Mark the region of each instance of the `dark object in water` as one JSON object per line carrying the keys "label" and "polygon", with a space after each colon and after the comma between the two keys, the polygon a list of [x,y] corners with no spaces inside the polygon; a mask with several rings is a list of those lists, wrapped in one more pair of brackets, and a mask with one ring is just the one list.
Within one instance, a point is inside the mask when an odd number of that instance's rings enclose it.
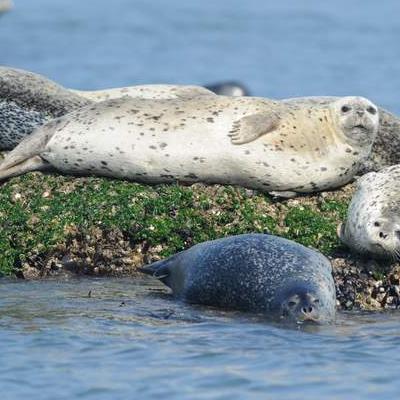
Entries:
{"label": "dark object in water", "polygon": [[218,95],[233,96],[249,96],[250,94],[249,90],[242,84],[238,82],[234,81],[228,81],[226,82],[222,82],[213,84],[205,85],[205,89],[206,88],[212,91]]}

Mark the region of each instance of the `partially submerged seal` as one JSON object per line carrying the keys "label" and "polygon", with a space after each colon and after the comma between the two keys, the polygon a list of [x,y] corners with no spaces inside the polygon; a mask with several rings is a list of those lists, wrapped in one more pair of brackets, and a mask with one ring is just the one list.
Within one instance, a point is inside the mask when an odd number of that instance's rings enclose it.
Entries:
{"label": "partially submerged seal", "polygon": [[101,102],[81,109],[49,123],[39,128],[8,155],[0,166],[0,180],[29,171],[51,167],[63,172],[77,174],[93,174],[153,183],[176,182],[192,183],[197,182],[231,184],[267,191],[289,192],[290,194],[314,192],[337,187],[347,183],[357,173],[359,164],[369,153],[378,127],[378,109],[367,99],[356,97],[346,97],[325,105],[304,104],[300,106],[251,97],[228,97],[215,95],[184,99],[158,100],[135,99],[128,97]]}
{"label": "partially submerged seal", "polygon": [[339,230],[339,235],[342,241],[355,252],[375,257],[396,260],[400,260],[400,165],[396,165],[384,169],[378,172],[371,172],[365,175],[357,181],[357,188],[349,207],[346,221],[341,226]]}
{"label": "partially submerged seal", "polygon": [[188,302],[265,314],[269,318],[299,322],[307,320],[324,323],[332,322],[335,317],[335,289],[330,262],[321,254],[292,241],[270,235],[260,234],[245,234],[201,243],[164,260],[153,263],[140,269],[144,273],[154,276],[171,288],[174,296]]}
{"label": "partially submerged seal", "polygon": [[200,86],[176,85],[143,85],[94,91],[80,91],[68,89],[38,74],[24,70],[0,66],[0,150],[11,150],[36,128],[53,119],[95,102],[126,96],[153,99],[185,99],[203,95],[214,95],[214,93]]}

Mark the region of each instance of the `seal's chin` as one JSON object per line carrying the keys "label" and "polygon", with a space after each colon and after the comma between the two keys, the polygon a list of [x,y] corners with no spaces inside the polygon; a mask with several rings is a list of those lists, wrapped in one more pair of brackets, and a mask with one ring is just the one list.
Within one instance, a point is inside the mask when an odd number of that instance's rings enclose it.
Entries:
{"label": "seal's chin", "polygon": [[371,248],[366,251],[366,253],[371,253],[375,258],[379,258],[385,260],[399,261],[400,259],[400,246],[393,247],[389,247],[377,242],[375,242],[371,244]]}

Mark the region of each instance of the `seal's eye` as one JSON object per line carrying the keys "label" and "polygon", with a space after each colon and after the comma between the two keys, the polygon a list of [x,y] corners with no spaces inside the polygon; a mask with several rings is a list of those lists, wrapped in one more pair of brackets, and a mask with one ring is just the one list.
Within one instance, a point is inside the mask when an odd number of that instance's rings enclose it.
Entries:
{"label": "seal's eye", "polygon": [[292,308],[296,306],[298,304],[294,301],[289,301],[288,304],[289,307]]}
{"label": "seal's eye", "polygon": [[375,228],[376,227],[380,227],[380,223],[377,221],[375,222],[374,223]]}
{"label": "seal's eye", "polygon": [[373,115],[375,115],[377,111],[374,107],[371,106],[367,108],[367,112],[368,112]]}
{"label": "seal's eye", "polygon": [[350,107],[346,106],[342,106],[341,111],[344,113],[348,113],[346,112],[350,111]]}

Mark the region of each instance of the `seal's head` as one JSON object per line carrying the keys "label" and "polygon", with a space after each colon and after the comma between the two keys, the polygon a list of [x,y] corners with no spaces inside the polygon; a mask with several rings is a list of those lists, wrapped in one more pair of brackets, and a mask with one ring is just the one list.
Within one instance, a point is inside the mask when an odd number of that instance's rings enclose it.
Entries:
{"label": "seal's head", "polygon": [[357,182],[357,189],[350,204],[346,221],[339,228],[338,233],[341,240],[352,249],[356,252],[374,257],[396,260],[400,260],[400,188],[398,184],[400,177],[400,165],[395,165],[382,170],[378,172],[371,172],[361,177]]}
{"label": "seal's head", "polygon": [[366,228],[367,232],[367,238],[369,239],[366,244],[367,249],[379,256],[385,258],[400,259],[400,215],[398,214],[386,215],[388,216],[383,215],[378,218],[376,218],[368,224]]}
{"label": "seal's head", "polygon": [[350,224],[354,224],[355,221],[348,220],[345,225],[341,225],[340,237],[342,241],[362,254],[367,254],[379,258],[391,259],[395,261],[400,259],[400,214],[388,212],[382,213],[371,213],[369,218],[365,224],[361,225],[359,229],[355,233]]}
{"label": "seal's head", "polygon": [[321,323],[325,321],[327,313],[326,312],[326,308],[333,307],[332,313],[334,313],[334,304],[330,304],[327,297],[321,289],[313,286],[307,282],[296,281],[289,284],[286,284],[285,287],[278,289],[272,307],[275,314],[281,321],[293,322],[300,324],[306,322]]}
{"label": "seal's head", "polygon": [[331,105],[339,128],[344,134],[347,140],[353,145],[364,146],[372,145],[377,135],[379,124],[379,116],[378,107],[366,98],[348,96],[350,97],[343,97],[336,101]]}

